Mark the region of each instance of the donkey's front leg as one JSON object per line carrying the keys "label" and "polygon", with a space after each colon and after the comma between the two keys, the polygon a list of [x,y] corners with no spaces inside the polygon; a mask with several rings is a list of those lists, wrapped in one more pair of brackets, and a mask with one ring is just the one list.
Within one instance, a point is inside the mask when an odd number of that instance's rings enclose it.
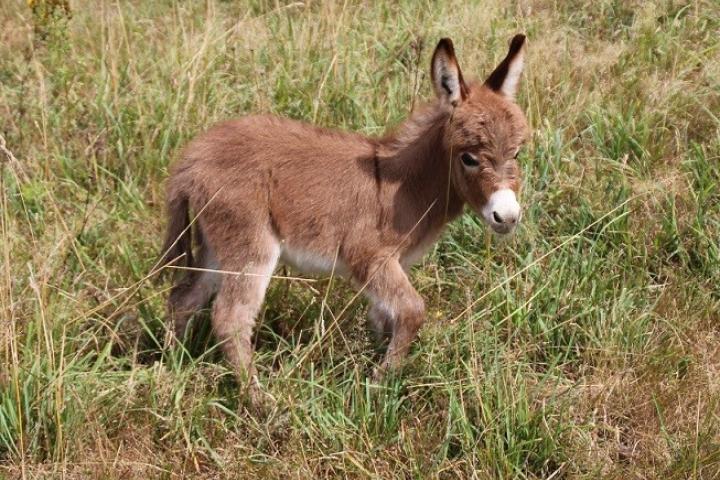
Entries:
{"label": "donkey's front leg", "polygon": [[367,292],[373,303],[372,313],[383,312],[383,317],[389,324],[384,325],[391,333],[391,338],[384,359],[375,372],[375,378],[380,379],[386,371],[397,368],[408,352],[411,344],[424,321],[424,304],[423,300],[413,287],[398,260],[393,258],[386,258],[374,263],[374,268],[367,269],[369,277],[365,280]]}

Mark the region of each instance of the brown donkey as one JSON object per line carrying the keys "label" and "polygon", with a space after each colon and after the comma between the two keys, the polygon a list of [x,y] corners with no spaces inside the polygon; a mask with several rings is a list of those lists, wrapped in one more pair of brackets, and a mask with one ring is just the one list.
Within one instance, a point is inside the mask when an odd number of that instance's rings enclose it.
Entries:
{"label": "brown donkey", "polygon": [[[437,100],[411,115],[402,125],[382,138],[369,138],[356,134],[322,129],[296,121],[272,116],[252,116],[220,123],[192,141],[174,166],[167,186],[168,230],[163,264],[175,263],[189,268],[170,293],[169,310],[177,338],[182,339],[190,316],[217,294],[212,314],[212,328],[227,357],[241,377],[254,377],[251,338],[255,319],[278,261],[308,273],[334,272],[352,280],[372,302],[368,318],[377,332],[390,338],[386,353],[376,375],[396,366],[406,354],[424,319],[424,301],[410,283],[407,271],[437,239],[445,224],[460,214],[466,202],[499,235],[513,231],[521,216],[516,196],[520,183],[517,153],[529,134],[526,119],[514,99],[523,66],[525,36],[517,34],[511,41],[508,55],[483,83],[465,83],[450,40],[442,38],[432,56],[431,75]],[[190,223],[190,210],[198,219]],[[193,253],[191,236],[197,245]]]}

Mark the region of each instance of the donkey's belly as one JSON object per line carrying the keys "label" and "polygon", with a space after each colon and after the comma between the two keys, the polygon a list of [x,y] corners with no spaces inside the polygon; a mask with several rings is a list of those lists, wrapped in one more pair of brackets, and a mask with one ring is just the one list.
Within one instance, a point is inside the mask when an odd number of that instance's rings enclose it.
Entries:
{"label": "donkey's belly", "polygon": [[311,251],[293,247],[283,242],[281,250],[280,262],[306,274],[332,274],[346,277],[349,272],[347,266],[341,259]]}

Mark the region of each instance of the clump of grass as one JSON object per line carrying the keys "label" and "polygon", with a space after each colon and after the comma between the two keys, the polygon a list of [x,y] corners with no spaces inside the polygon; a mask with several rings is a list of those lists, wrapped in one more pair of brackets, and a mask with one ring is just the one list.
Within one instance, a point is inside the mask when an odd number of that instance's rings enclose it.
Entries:
{"label": "clump of grass", "polygon": [[[10,477],[265,477],[652,478],[713,478],[720,470],[718,310],[720,306],[720,121],[719,12],[713,2],[521,2],[511,7],[502,2],[373,3],[179,2],[72,2],[71,13],[39,39],[29,6],[17,0],[0,9],[0,300],[0,469]],[[431,47],[440,35],[454,38],[466,75],[486,73],[504,51],[506,39],[519,30],[530,34],[528,65],[520,98],[535,131],[523,155],[525,222],[511,241],[493,240],[472,214],[461,217],[411,275],[428,305],[428,321],[402,374],[379,386],[367,380],[378,353],[365,328],[365,308],[348,285],[335,279],[273,282],[257,331],[257,359],[261,380],[277,406],[263,419],[243,414],[237,387],[215,344],[205,314],[197,315],[186,346],[166,348],[163,302],[168,287],[150,277],[162,230],[163,181],[169,164],[185,141],[214,121],[253,112],[269,112],[375,135],[398,122],[430,92],[427,69]]]}

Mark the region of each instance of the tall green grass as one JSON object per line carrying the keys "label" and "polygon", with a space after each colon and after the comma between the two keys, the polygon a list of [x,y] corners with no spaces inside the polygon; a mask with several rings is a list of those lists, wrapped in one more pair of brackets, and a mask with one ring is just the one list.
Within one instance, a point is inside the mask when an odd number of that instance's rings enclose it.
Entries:
{"label": "tall green grass", "polygon": [[[716,478],[720,473],[720,337],[718,330],[720,298],[720,9],[714,1],[448,2],[145,2],[71,1],[72,16],[49,20],[39,36],[31,10],[21,0],[12,0],[0,10],[0,332],[0,472],[10,478],[173,478],[183,476],[215,478]],[[345,282],[329,278],[273,281],[257,325],[257,363],[262,384],[276,402],[265,417],[249,416],[210,332],[207,311],[196,317],[186,345],[166,348],[163,304],[169,285],[151,275],[163,229],[163,184],[169,164],[186,141],[215,121],[252,112],[268,112],[377,136],[429,96],[428,59],[438,37],[453,37],[465,75],[482,77],[500,60],[512,35],[520,30],[529,34],[528,62],[519,99],[534,129],[532,141],[520,156],[524,175],[522,228],[511,241],[498,241],[470,212],[455,222],[411,276],[428,305],[428,320],[402,372],[379,386],[367,378],[381,355],[366,329],[366,307]]]}

